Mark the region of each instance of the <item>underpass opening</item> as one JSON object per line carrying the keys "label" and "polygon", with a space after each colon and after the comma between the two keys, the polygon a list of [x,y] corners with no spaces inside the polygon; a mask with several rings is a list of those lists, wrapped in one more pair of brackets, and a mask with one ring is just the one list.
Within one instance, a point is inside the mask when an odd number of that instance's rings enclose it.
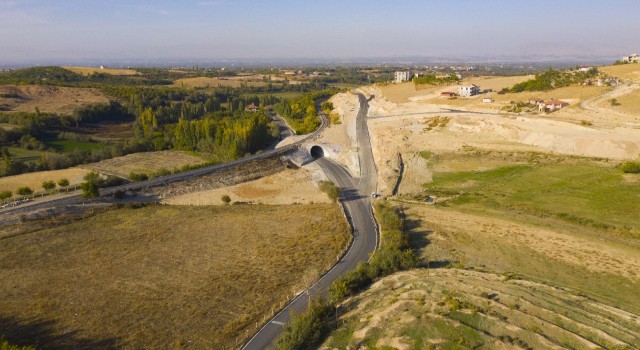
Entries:
{"label": "underpass opening", "polygon": [[310,152],[311,156],[315,159],[326,157],[324,149],[321,147],[316,145],[311,147]]}

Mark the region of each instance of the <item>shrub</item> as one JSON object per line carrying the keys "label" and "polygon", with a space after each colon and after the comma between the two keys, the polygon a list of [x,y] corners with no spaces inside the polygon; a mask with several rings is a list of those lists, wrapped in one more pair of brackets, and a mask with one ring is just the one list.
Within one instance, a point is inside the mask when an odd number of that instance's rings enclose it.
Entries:
{"label": "shrub", "polygon": [[10,191],[0,191],[0,200],[4,200],[9,198],[12,197],[12,192]]}
{"label": "shrub", "polygon": [[42,188],[48,191],[54,189],[56,187],[56,183],[55,182],[50,180],[51,181],[44,181],[42,184]]}
{"label": "shrub", "polygon": [[623,171],[625,173],[640,173],[640,162],[635,162],[630,161],[620,164],[619,169]]}
{"label": "shrub", "polygon": [[16,193],[20,195],[28,195],[33,194],[33,190],[29,187],[25,186],[26,187],[21,187],[17,189]]}
{"label": "shrub", "polygon": [[148,175],[144,173],[139,173],[131,172],[128,177],[129,177],[129,179],[136,182],[148,180]]}
{"label": "shrub", "polygon": [[231,201],[231,199],[229,195],[223,195],[221,196],[221,200],[224,204],[228,205]]}
{"label": "shrub", "polygon": [[337,202],[338,199],[340,195],[340,189],[333,182],[329,181],[320,181],[319,184],[319,189],[327,195],[333,202]]}
{"label": "shrub", "polygon": [[321,299],[317,299],[310,303],[306,312],[302,314],[294,315],[290,321],[285,327],[283,333],[276,339],[274,348],[277,350],[303,349],[309,349],[316,348],[329,332],[331,328],[331,321],[334,310],[333,306]]}
{"label": "shrub", "polygon": [[68,179],[67,178],[63,178],[63,179],[58,180],[57,184],[59,185],[57,186],[64,187],[62,188],[69,186],[70,183]]}

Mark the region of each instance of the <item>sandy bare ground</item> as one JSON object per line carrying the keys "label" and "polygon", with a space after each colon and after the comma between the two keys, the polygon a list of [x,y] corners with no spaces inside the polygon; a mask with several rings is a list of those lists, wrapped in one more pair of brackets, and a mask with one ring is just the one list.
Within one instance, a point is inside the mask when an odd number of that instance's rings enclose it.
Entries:
{"label": "sandy bare ground", "polygon": [[[580,98],[604,93],[609,94],[610,89],[603,88],[584,90],[580,87],[569,87],[546,93],[574,97],[575,106],[550,114],[516,114],[463,106],[451,106],[429,103],[437,91],[424,91],[423,100],[418,93],[407,98],[408,102],[396,103],[386,98],[384,92],[395,87],[383,87],[369,86],[360,89],[365,93],[376,97],[369,104],[369,127],[372,139],[373,152],[379,169],[379,184],[382,195],[390,195],[400,171],[398,154],[404,163],[404,174],[399,193],[409,193],[419,191],[422,184],[431,180],[431,173],[417,153],[426,150],[433,152],[454,152],[471,147],[488,150],[550,153],[621,160],[640,158],[640,129],[636,115],[617,113],[608,113],[606,108],[590,110],[579,107]],[[592,125],[581,125],[584,120]]]}
{"label": "sandy bare ground", "polygon": [[69,180],[71,186],[76,185],[81,183],[85,174],[89,173],[89,170],[78,168],[69,168],[69,169],[35,172],[12,176],[2,177],[0,179],[0,191],[8,190],[13,192],[16,197],[15,191],[20,187],[28,186],[36,192],[43,191],[41,186],[44,181],[52,181],[56,182],[61,179],[65,178]]}
{"label": "sandy bare ground", "polygon": [[255,204],[267,204],[272,205],[293,204],[330,203],[326,194],[320,191],[314,178],[316,169],[312,167],[306,167],[295,170],[289,169],[279,173],[252,181],[228,187],[191,193],[169,198],[163,201],[167,204],[178,205],[224,205],[220,198],[225,195],[229,196],[233,202],[243,202]]}
{"label": "sandy bare ground", "polygon": [[39,85],[24,85],[18,86],[10,85],[0,86],[0,94],[14,94],[18,96],[9,98],[4,97],[0,97],[0,106],[9,111],[28,112],[34,112],[36,107],[42,112],[47,112],[59,114],[71,114],[76,109],[82,106],[93,103],[104,103],[109,101],[107,97],[98,90],[89,88],[76,88]]}

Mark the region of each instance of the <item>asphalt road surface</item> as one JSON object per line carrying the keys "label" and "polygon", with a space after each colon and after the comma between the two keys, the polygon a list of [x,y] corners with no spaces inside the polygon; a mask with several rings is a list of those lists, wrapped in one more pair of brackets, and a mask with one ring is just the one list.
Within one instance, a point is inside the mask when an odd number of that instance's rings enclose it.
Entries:
{"label": "asphalt road surface", "polygon": [[371,192],[375,192],[377,180],[375,164],[373,158],[366,121],[368,103],[364,95],[358,94],[360,102],[360,109],[356,120],[361,170],[360,182],[353,178],[343,166],[327,158],[320,158],[316,160],[327,176],[341,188],[341,201],[345,209],[346,214],[353,226],[353,241],[349,249],[340,261],[305,292],[295,298],[258,331],[244,346],[242,350],[255,350],[264,349],[270,346],[289,320],[291,311],[300,312],[304,311],[310,298],[320,296],[327,297],[328,289],[333,281],[346,272],[355,268],[359,263],[368,261],[371,253],[376,250],[378,239],[378,233],[371,206]]}

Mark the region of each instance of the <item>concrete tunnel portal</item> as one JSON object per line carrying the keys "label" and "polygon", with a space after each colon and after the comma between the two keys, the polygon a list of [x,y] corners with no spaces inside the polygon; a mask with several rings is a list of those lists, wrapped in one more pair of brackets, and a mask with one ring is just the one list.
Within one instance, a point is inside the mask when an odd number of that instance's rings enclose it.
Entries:
{"label": "concrete tunnel portal", "polygon": [[324,150],[321,146],[315,145],[310,148],[310,152],[311,156],[315,159],[322,158],[327,156]]}

